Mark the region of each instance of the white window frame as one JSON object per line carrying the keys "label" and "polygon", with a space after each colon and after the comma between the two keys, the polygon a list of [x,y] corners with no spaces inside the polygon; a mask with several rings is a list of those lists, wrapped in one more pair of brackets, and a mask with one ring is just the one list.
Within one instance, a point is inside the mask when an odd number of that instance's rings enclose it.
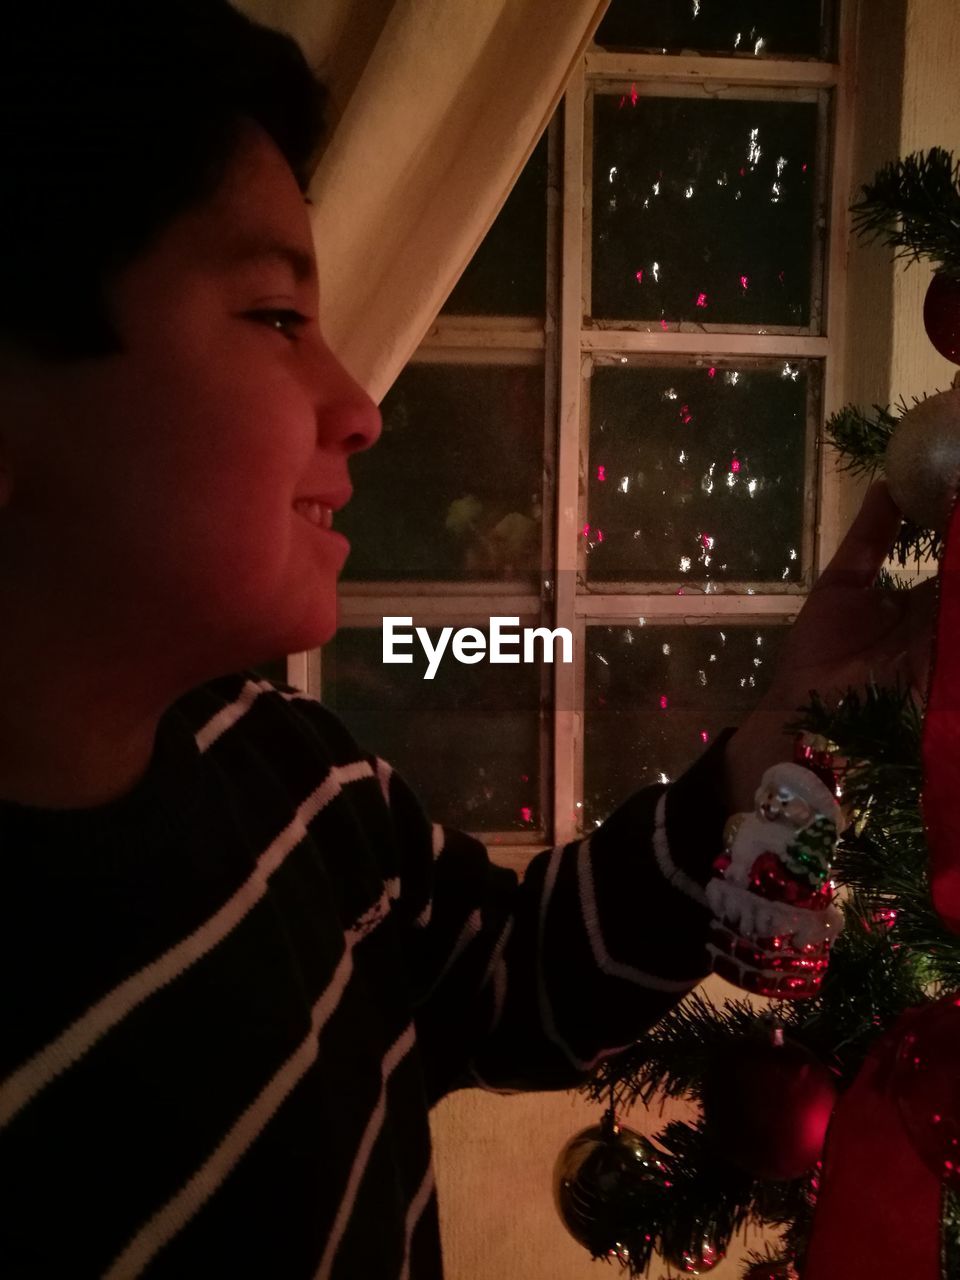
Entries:
{"label": "white window frame", "polygon": [[[850,235],[853,114],[858,0],[838,0],[836,62],[674,55],[609,53],[591,45],[572,74],[563,101],[563,155],[554,125],[549,136],[547,309],[545,318],[439,316],[413,358],[416,363],[543,364],[545,376],[545,454],[554,467],[552,493],[545,493],[544,512],[555,511],[555,524],[544,521],[545,552],[552,546],[556,579],[544,596],[505,592],[499,584],[366,583],[341,585],[340,625],[378,627],[401,595],[420,625],[461,618],[460,626],[485,621],[490,614],[519,615],[522,625],[568,626],[574,637],[574,664],[553,666],[553,721],[541,723],[544,772],[543,789],[548,837],[555,845],[577,838],[581,833],[584,726],[585,633],[587,625],[644,620],[699,626],[727,619],[741,623],[788,623],[796,616],[811,581],[832,555],[840,536],[841,480],[823,437],[823,421],[844,404],[846,258]],[[592,95],[596,88],[626,83],[645,95],[715,94],[808,100],[828,93],[831,103],[827,130],[830,171],[822,194],[828,217],[819,325],[814,312],[808,329],[744,331],[742,327],[685,323],[664,332],[658,324],[585,321],[588,276]],[[719,361],[732,357],[797,358],[822,362],[822,416],[808,445],[808,472],[804,517],[806,582],[757,591],[742,584],[719,584],[714,593],[677,592],[677,584],[656,584],[640,595],[612,589],[593,592],[582,585],[582,476],[587,444],[584,384],[595,357],[690,356]],[[538,833],[481,832],[499,862],[522,868],[545,839]],[[288,682],[319,695],[321,688],[320,649],[288,657]]]}

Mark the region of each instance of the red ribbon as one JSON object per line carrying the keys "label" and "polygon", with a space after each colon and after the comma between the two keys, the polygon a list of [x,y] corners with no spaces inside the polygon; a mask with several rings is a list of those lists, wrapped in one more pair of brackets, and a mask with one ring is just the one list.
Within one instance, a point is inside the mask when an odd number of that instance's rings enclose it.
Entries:
{"label": "red ribbon", "polygon": [[917,1153],[903,1125],[890,1081],[899,1040],[921,1011],[908,1011],[874,1046],[858,1076],[839,1101],[833,1113],[827,1135],[813,1231],[802,1275],[805,1280],[941,1280],[941,1182]]}
{"label": "red ribbon", "polygon": [[960,933],[960,501],[954,505],[939,569],[939,606],[932,675],[923,733],[923,782],[922,809],[928,845],[932,899],[938,914],[951,930]]}

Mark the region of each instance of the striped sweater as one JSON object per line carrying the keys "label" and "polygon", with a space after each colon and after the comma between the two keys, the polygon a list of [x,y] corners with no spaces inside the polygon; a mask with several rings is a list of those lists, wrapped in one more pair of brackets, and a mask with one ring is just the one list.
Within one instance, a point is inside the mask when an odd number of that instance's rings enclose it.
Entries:
{"label": "striped sweater", "polygon": [[707,974],[705,883],[721,841],[720,738],[681,780],[637,792],[587,839],[537,854],[523,877],[493,864],[478,839],[430,823],[407,784],[385,762],[360,750],[336,717],[311,696],[248,671],[209,682],[180,699],[162,717],[147,775],[121,800],[89,810],[51,810],[0,803],[4,884],[0,912],[0,1272],[5,1280],[261,1278],[265,1280],[435,1280],[442,1270],[428,1126],[428,1109],[447,1092],[467,1085],[503,1090],[568,1088],[582,1081],[599,1059],[630,1043]]}

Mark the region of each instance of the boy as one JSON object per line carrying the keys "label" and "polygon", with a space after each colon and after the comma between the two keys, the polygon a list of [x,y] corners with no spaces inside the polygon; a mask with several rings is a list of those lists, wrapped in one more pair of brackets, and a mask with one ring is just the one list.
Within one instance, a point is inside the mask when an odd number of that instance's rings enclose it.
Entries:
{"label": "boy", "polygon": [[789,751],[780,728],[810,687],[835,688],[902,664],[911,628],[925,640],[917,603],[869,591],[898,519],[879,488],[804,611],[769,699],[732,738],[729,731],[675,785],[640,791],[587,840],[537,856],[520,885],[470,837],[431,824],[406,785],[315,700],[249,670],[271,658],[323,644],[335,632],[336,580],[348,549],[331,520],[350,495],[348,455],[376,443],[380,415],[323,344],[306,190],[323,97],[292,42],[245,21],[221,0],[102,0],[28,7],[7,19],[0,47],[0,618],[0,840],[6,877],[0,904],[0,1273],[5,1277],[439,1278],[441,1269],[427,1108],[455,1087],[562,1088],[581,1082],[601,1057],[627,1045],[706,975],[704,887],[728,811],[746,806],[764,767]]}

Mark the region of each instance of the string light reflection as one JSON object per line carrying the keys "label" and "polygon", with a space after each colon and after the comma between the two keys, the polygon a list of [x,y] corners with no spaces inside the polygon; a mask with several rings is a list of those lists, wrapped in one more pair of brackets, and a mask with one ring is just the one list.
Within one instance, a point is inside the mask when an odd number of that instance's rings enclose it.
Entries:
{"label": "string light reflection", "polygon": [[[701,364],[694,358],[647,367],[633,362],[627,371],[609,363],[598,365],[591,381],[591,520],[586,534],[591,578],[596,582],[673,582],[673,588],[706,595],[726,591],[725,581],[743,584],[795,580],[799,569],[795,557],[802,521],[800,486],[807,366],[796,358],[755,361],[742,368]],[[789,454],[775,436],[779,426],[793,423],[799,443]]]}
{"label": "string light reflection", "polygon": [[755,127],[751,129],[747,155],[751,169],[755,169],[762,155],[762,150],[759,144],[759,127]]}

